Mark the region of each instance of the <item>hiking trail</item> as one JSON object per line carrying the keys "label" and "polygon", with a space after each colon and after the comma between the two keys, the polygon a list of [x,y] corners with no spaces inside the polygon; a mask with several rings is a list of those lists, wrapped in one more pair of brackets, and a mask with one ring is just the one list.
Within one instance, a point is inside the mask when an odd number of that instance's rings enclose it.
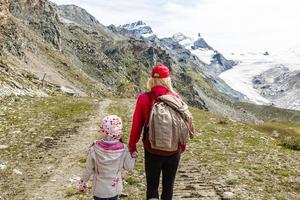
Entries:
{"label": "hiking trail", "polygon": [[190,151],[184,152],[181,159],[177,173],[175,182],[174,191],[174,200],[219,200],[224,199],[224,192],[230,191],[230,189],[227,185],[223,184],[217,180],[217,178],[212,175],[207,168],[205,164],[201,163],[197,160],[195,158],[192,151],[193,147],[196,144],[192,143],[189,146]]}
{"label": "hiking trail", "polygon": [[78,159],[80,156],[85,157],[87,151],[89,146],[97,137],[99,128],[98,129],[98,125],[102,118],[107,114],[106,111],[112,100],[104,100],[99,102],[98,109],[91,115],[87,121],[81,124],[77,134],[69,138],[65,138],[65,142],[56,146],[56,148],[52,148],[50,151],[52,155],[61,155],[61,161],[57,167],[49,166],[41,166],[52,173],[45,183],[35,183],[35,185],[30,185],[27,187],[34,187],[27,190],[31,191],[29,198],[31,200],[52,200],[75,199],[71,197],[66,197],[66,193],[67,189],[77,184],[79,176],[83,168],[78,164]]}
{"label": "hiking trail", "polygon": [[[107,110],[113,101],[107,99],[99,102],[98,109],[93,112],[89,117],[87,121],[83,122],[79,127],[76,134],[71,136],[63,136],[60,143],[56,144],[54,148],[49,149],[50,154],[61,157],[60,163],[56,166],[49,166],[41,165],[37,171],[42,174],[50,174],[46,179],[41,175],[40,180],[28,185],[29,197],[30,200],[65,200],[90,199],[93,195],[87,194],[77,195],[77,186],[83,165],[79,165],[79,158],[85,158],[88,147],[99,135],[99,129],[98,125],[102,118],[108,114]],[[188,151],[183,154],[176,177],[174,192],[174,200],[218,200],[222,199],[222,194],[229,189],[228,187],[218,183],[212,176],[206,168],[204,164],[199,163],[194,157],[192,151]],[[68,196],[67,192],[71,189],[75,195]],[[193,143],[190,144],[190,149],[193,149]]]}

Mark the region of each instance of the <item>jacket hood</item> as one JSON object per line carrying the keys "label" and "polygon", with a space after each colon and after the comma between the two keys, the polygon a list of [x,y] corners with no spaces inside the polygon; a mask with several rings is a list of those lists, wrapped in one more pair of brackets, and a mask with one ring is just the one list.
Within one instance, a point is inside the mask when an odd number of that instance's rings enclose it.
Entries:
{"label": "jacket hood", "polygon": [[123,154],[125,150],[125,145],[122,143],[118,141],[114,141],[110,142],[111,141],[106,141],[100,140],[102,141],[96,141],[94,145],[91,148],[93,149],[91,150],[95,152],[94,156],[92,153],[92,157],[100,163],[103,164],[114,161],[120,158]]}
{"label": "jacket hood", "polygon": [[162,101],[167,104],[171,107],[176,109],[177,110],[182,113],[186,112],[188,110],[188,106],[185,102],[178,98],[173,95],[164,95],[159,97],[159,100]]}

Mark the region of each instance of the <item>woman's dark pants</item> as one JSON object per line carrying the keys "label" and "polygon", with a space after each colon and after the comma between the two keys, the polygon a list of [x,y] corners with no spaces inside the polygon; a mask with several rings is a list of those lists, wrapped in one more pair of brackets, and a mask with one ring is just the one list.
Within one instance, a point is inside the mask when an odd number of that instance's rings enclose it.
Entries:
{"label": "woman's dark pants", "polygon": [[161,199],[164,200],[172,200],[174,183],[177,170],[180,159],[180,152],[178,151],[175,155],[169,156],[163,156],[155,155],[150,153],[145,150],[145,168],[147,183],[147,200],[153,198],[159,199],[158,189],[159,185],[160,175],[162,171],[162,190]]}

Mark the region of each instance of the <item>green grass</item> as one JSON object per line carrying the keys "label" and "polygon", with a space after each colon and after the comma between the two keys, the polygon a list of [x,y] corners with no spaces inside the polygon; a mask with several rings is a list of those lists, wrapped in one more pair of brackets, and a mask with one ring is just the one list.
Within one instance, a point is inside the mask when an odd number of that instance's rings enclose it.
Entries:
{"label": "green grass", "polygon": [[271,106],[259,105],[252,104],[248,103],[238,103],[240,106],[256,115],[259,119],[266,121],[271,121],[273,120],[286,122],[294,124],[300,125],[300,111],[294,110],[283,109]]}
{"label": "green grass", "polygon": [[[236,199],[295,199],[299,198],[300,184],[298,179],[300,172],[300,157],[299,152],[283,147],[281,143],[281,137],[299,137],[299,126],[284,122],[272,121],[259,125],[244,124],[195,108],[191,108],[194,118],[195,129],[197,133],[195,138],[188,144],[188,149],[183,155],[182,162],[192,162],[194,166],[205,167],[216,180],[221,180],[235,191]],[[1,108],[8,107],[0,112],[0,144],[9,143],[9,149],[1,152],[1,162],[14,158],[20,158],[19,162],[26,162],[33,157],[25,152],[30,150],[32,154],[39,156],[46,150],[38,148],[32,149],[33,145],[47,136],[55,138],[55,134],[68,134],[72,127],[70,125],[88,114],[94,106],[90,99],[57,97],[42,99],[21,98],[17,100],[9,99],[2,101]],[[124,180],[125,192],[129,195],[123,200],[141,199],[145,198],[145,177],[143,163],[143,151],[141,141],[138,145],[139,157],[134,170],[130,172],[124,172]],[[128,142],[135,100],[125,99],[114,99],[107,111],[108,115],[115,114],[122,118],[124,127],[123,134],[124,143]],[[11,191],[16,193],[24,191],[21,178],[11,175],[11,169],[20,166],[16,163],[10,163],[10,167],[6,170],[0,172],[1,177],[11,185],[1,185],[1,192]],[[74,190],[66,191],[66,198],[88,199],[90,194],[82,194]],[[17,147],[10,141],[22,134],[22,140],[16,144],[21,145],[22,151],[18,151]],[[78,165],[83,166],[86,158],[78,158]],[[279,134],[278,139],[271,136],[275,129]],[[37,160],[32,162],[30,167],[41,161]],[[26,146],[24,142],[29,142]],[[55,163],[55,159],[50,162]],[[58,130],[67,130],[62,132]]]}
{"label": "green grass", "polygon": [[290,199],[295,199],[295,194],[299,194],[299,187],[300,183],[295,180],[300,172],[300,157],[298,152],[283,148],[281,148],[281,137],[275,140],[272,136],[272,131],[277,130],[281,135],[298,137],[299,126],[280,122],[270,122],[260,125],[250,125],[231,121],[207,112],[196,109],[192,109],[196,129],[199,134],[191,144],[192,155],[187,155],[198,159],[199,163],[207,164],[209,171],[217,177],[224,179],[227,184],[234,188],[242,188],[247,192],[241,193],[237,193],[237,199],[243,199],[250,195],[254,199],[269,199],[280,196]]}
{"label": "green grass", "polygon": [[[0,150],[0,162],[8,163],[6,170],[0,170],[1,181],[0,184],[0,192],[5,196],[11,197],[22,193],[26,196],[25,182],[34,177],[36,167],[42,162],[52,164],[56,164],[57,158],[47,154],[47,149],[54,148],[57,142],[61,137],[76,133],[78,123],[83,121],[92,111],[96,107],[92,99],[86,98],[57,97],[45,98],[12,97],[1,98],[0,109],[0,145],[8,145],[8,149]],[[11,172],[16,168],[25,173],[26,171],[26,176],[17,176]]]}
{"label": "green grass", "polygon": [[[236,192],[236,199],[243,199],[250,197],[253,199],[269,199],[279,197],[290,199],[295,198],[295,194],[299,194],[299,183],[295,182],[297,175],[300,171],[300,158],[298,153],[281,147],[278,139],[274,139],[271,135],[263,130],[259,130],[253,125],[235,122],[230,120],[196,108],[191,108],[194,117],[195,127],[197,135],[191,142],[188,149],[183,158],[190,161],[196,162],[195,165],[205,165],[214,177],[223,179],[231,188],[242,188],[241,192]],[[130,197],[137,199],[143,198],[143,193],[137,193],[136,188],[144,188],[145,186],[138,186],[142,183],[145,184],[141,151],[140,145],[139,147],[140,156],[136,167],[133,172],[127,173],[125,177],[125,187]],[[110,108],[110,113],[119,115],[125,123],[124,129],[125,133],[125,141],[127,141],[127,134],[130,130],[131,118],[133,110],[134,102],[130,102],[131,106],[128,106],[128,101],[116,99]],[[289,134],[294,135],[299,130],[297,125],[290,126],[290,124],[278,122],[272,122],[272,126],[289,128]]]}
{"label": "green grass", "polygon": [[[138,145],[138,155],[139,157],[133,171],[127,172],[124,178],[125,192],[128,193],[128,197],[124,198],[125,200],[138,199],[142,199],[145,195],[145,177],[143,163],[143,152],[141,142]],[[113,114],[117,115],[121,117],[123,122],[123,137],[122,137],[125,143],[128,143],[128,139],[129,137],[132,119],[133,107],[135,101],[133,100],[119,99],[115,99],[108,109],[109,114]]]}
{"label": "green grass", "polygon": [[273,120],[260,125],[252,125],[253,128],[259,131],[263,132],[272,136],[278,140],[278,144],[289,149],[294,150],[300,150],[300,126],[291,123],[285,122],[281,122]]}

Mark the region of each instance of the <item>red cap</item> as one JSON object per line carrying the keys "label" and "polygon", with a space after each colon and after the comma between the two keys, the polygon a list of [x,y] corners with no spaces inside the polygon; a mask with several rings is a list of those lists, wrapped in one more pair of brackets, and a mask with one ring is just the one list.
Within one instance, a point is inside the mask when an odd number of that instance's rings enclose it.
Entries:
{"label": "red cap", "polygon": [[165,66],[160,64],[160,65],[155,66],[152,70],[152,72],[151,76],[154,78],[166,78],[170,76],[169,69],[169,68]]}

